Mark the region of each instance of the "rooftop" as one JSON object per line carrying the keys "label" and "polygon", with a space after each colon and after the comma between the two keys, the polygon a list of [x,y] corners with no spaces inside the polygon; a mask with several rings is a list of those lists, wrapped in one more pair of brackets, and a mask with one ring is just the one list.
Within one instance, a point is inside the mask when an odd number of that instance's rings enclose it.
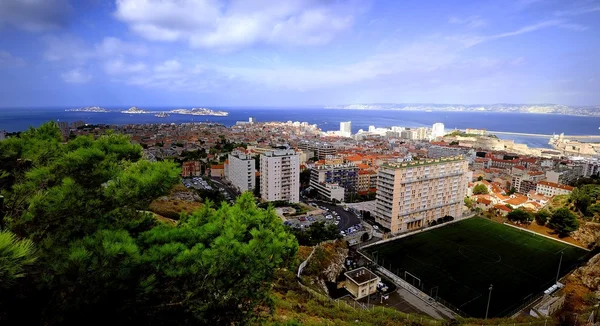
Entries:
{"label": "rooftop", "polygon": [[359,268],[345,273],[346,277],[353,281],[355,283],[359,285],[379,278],[378,276],[370,271],[364,267]]}
{"label": "rooftop", "polygon": [[434,159],[427,159],[415,160],[407,162],[391,163],[390,162],[382,164],[382,167],[392,168],[396,169],[400,169],[421,166],[439,164],[450,163],[448,162],[465,161],[462,155],[457,156],[453,156],[445,157]]}
{"label": "rooftop", "polygon": [[546,181],[541,181],[537,183],[539,184],[551,187],[562,189],[570,191],[574,190],[575,188],[571,186],[560,184],[555,183]]}

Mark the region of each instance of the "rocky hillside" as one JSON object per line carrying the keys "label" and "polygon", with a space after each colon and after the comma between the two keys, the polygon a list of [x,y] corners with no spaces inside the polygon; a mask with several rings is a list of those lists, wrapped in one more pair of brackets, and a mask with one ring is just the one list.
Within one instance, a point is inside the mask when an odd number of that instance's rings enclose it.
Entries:
{"label": "rocky hillside", "polygon": [[597,245],[600,240],[600,223],[585,222],[587,223],[581,225],[579,229],[572,233],[571,235],[574,239],[578,241],[588,248],[592,248]]}
{"label": "rocky hillside", "polygon": [[319,290],[323,292],[328,293],[327,287],[325,286],[325,282],[335,282],[340,274],[345,270],[344,264],[345,260],[348,255],[348,249],[346,245],[343,241],[336,241],[332,243],[326,243],[318,246],[309,261],[303,272],[303,275],[308,283],[315,286]]}

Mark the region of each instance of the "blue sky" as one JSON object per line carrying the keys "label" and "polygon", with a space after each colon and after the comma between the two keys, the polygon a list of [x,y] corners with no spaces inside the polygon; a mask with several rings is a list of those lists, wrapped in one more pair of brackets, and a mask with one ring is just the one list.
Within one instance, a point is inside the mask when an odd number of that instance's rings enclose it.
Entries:
{"label": "blue sky", "polygon": [[441,1],[262,0],[0,0],[0,107],[22,106],[215,105],[291,106],[381,102],[482,104],[491,103],[551,103],[577,105],[600,105],[600,0],[519,0]]}

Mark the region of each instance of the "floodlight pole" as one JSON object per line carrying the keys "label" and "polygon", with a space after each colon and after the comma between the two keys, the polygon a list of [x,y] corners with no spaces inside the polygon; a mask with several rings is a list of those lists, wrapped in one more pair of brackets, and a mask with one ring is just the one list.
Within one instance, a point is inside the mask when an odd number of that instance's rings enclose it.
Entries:
{"label": "floodlight pole", "polygon": [[563,252],[561,250],[561,256],[559,262],[556,278],[556,284],[558,284],[559,277],[561,265],[563,256]]}
{"label": "floodlight pole", "polygon": [[489,308],[491,299],[491,295],[493,288],[493,284],[490,284],[489,291],[488,301],[486,310],[485,319],[489,318],[488,317]]}
{"label": "floodlight pole", "polygon": [[4,196],[2,195],[0,195],[0,229],[4,224]]}

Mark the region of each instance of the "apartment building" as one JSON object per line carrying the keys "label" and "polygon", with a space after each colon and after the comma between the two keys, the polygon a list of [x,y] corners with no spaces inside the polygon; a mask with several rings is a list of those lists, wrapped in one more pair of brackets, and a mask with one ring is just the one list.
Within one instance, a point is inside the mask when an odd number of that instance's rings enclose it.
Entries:
{"label": "apartment building", "polygon": [[427,159],[409,162],[395,163],[389,163],[381,166],[378,173],[378,178],[375,217],[377,222],[391,230],[392,234],[420,228],[426,226],[430,222],[446,215],[455,216],[461,216],[463,203],[470,175],[468,168],[468,162],[461,156],[435,159]]}
{"label": "apartment building", "polygon": [[427,134],[428,132],[427,128],[423,127],[419,127],[421,128],[416,128],[408,129],[408,128],[400,132],[400,138],[404,139],[413,140],[422,140],[427,138]]}
{"label": "apartment building", "polygon": [[337,149],[332,145],[327,143],[315,142],[307,142],[305,141],[298,144],[298,147],[300,150],[313,152],[316,157],[320,160],[327,158],[327,156],[333,156],[337,154]]}
{"label": "apartment building", "polygon": [[530,190],[534,190],[537,186],[537,182],[544,180],[545,176],[544,172],[538,171],[529,171],[520,166],[512,167],[511,180],[511,187],[516,189],[517,193],[527,194]]}
{"label": "apartment building", "polygon": [[584,176],[586,171],[586,166],[577,164],[570,164],[566,165],[561,165],[557,167],[552,171],[546,171],[546,180],[550,182],[562,184],[568,184],[575,181],[579,178]]}
{"label": "apartment building", "polygon": [[557,195],[570,194],[575,188],[567,185],[559,184],[552,182],[545,181],[541,181],[537,183],[536,192],[545,196],[551,197]]}
{"label": "apartment building", "polygon": [[299,202],[300,177],[299,156],[292,150],[277,150],[263,153],[260,157],[260,190],[262,199],[268,201],[274,201],[281,200],[295,203]]}
{"label": "apartment building", "polygon": [[232,153],[228,154],[226,179],[230,181],[240,192],[251,191],[255,188],[255,160],[251,155],[239,150],[234,150]]}
{"label": "apartment building", "polygon": [[316,166],[311,169],[311,173],[310,186],[318,190],[321,189],[325,192],[322,194],[325,198],[327,189],[320,186],[327,184],[336,185],[345,189],[344,194],[346,199],[351,196],[356,195],[358,188],[358,167],[353,163],[346,163],[342,164],[328,164]]}
{"label": "apartment building", "polygon": [[427,148],[427,158],[439,158],[444,157],[461,155],[468,159],[470,164],[474,161],[476,153],[474,149],[470,148],[456,147],[451,147],[434,145]]}
{"label": "apartment building", "polygon": [[201,165],[199,161],[186,161],[188,162],[183,162],[182,167],[182,177],[186,177],[199,176],[201,175]]}

